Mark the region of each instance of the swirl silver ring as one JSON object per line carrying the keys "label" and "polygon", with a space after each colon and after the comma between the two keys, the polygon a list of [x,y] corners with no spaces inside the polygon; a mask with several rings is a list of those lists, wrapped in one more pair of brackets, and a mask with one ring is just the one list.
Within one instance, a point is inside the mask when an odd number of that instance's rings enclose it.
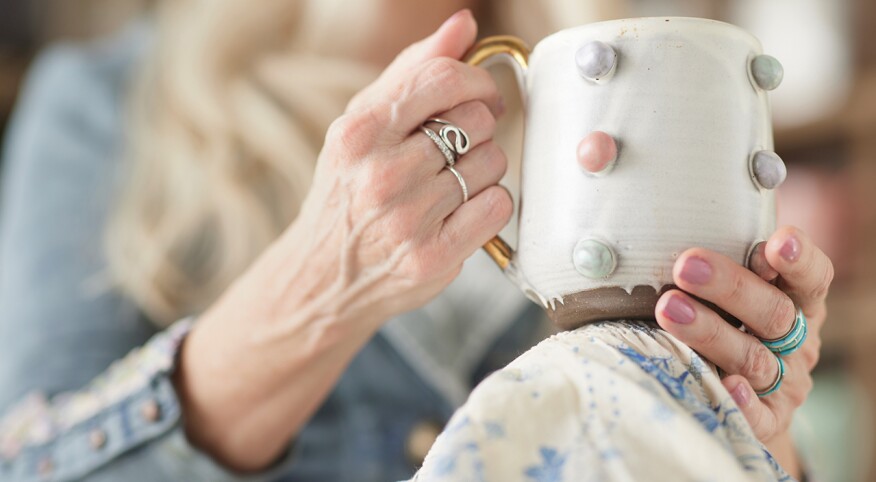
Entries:
{"label": "swirl silver ring", "polygon": [[807,320],[800,307],[795,304],[795,318],[789,331],[784,335],[778,338],[772,339],[758,339],[771,351],[780,356],[786,356],[798,350],[806,340],[808,332],[808,325]]}
{"label": "swirl silver ring", "polygon": [[456,159],[470,151],[471,145],[468,134],[461,128],[446,120],[436,117],[431,117],[423,124],[436,123],[441,125],[438,134],[440,137],[454,154]]}
{"label": "swirl silver ring", "polygon": [[460,173],[451,165],[445,165],[445,168],[451,172],[457,179],[459,183],[462,190],[463,196],[463,204],[469,200],[469,195],[467,185],[464,179]]}
{"label": "swirl silver ring", "polygon": [[[463,196],[463,204],[469,200],[469,194],[467,185],[461,174],[456,170],[454,166],[459,157],[468,152],[471,146],[469,138],[465,131],[445,120],[433,117],[429,119],[420,126],[420,130],[428,136],[439,149],[445,158],[445,168],[449,170],[456,178],[461,188]],[[428,123],[437,123],[442,125],[438,134],[427,126]]]}
{"label": "swirl silver ring", "polygon": [[773,393],[778,390],[782,383],[785,373],[785,365],[782,359],[778,354],[774,354],[777,361],[778,367],[778,373],[774,382],[766,390],[760,391],[755,390],[756,395],[759,397],[764,397],[769,395]]}

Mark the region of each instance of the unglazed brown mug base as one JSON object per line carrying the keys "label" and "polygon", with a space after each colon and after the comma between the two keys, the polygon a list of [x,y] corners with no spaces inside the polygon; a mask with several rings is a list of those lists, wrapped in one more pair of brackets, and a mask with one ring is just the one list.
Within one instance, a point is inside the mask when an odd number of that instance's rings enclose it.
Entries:
{"label": "unglazed brown mug base", "polygon": [[[556,303],[555,308],[545,309],[549,317],[560,330],[571,330],[587,324],[602,321],[637,319],[642,320],[655,320],[655,306],[660,296],[665,292],[676,287],[672,285],[664,286],[659,292],[650,286],[638,285],[630,292],[618,287],[607,287],[575,293],[563,297],[563,303]],[[739,326],[741,322],[711,303],[699,300],[719,314],[723,318],[735,326]]]}

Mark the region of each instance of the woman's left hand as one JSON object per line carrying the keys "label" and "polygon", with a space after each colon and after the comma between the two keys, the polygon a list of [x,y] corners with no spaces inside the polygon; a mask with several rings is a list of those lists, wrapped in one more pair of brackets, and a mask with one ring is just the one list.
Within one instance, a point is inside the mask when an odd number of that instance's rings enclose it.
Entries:
{"label": "woman's left hand", "polygon": [[[702,248],[689,249],[680,256],[674,265],[673,278],[680,290],[673,289],[663,294],[656,307],[656,318],[663,328],[729,374],[722,381],[751,425],[756,436],[766,445],[785,439],[795,410],[805,401],[813,385],[811,372],[818,360],[821,343],[820,332],[826,317],[825,299],[834,274],[832,263],[802,232],[792,227],[785,227],[776,231],[767,242],[760,244],[751,257],[749,270],[727,257]],[[761,398],[753,390],[763,391],[772,385],[778,374],[778,365],[774,354],[757,338],[776,339],[788,333],[794,323],[797,304],[808,320],[808,337],[798,350],[783,357],[786,370],[779,390]],[[742,321],[748,333],[740,331],[694,297],[710,302]]]}

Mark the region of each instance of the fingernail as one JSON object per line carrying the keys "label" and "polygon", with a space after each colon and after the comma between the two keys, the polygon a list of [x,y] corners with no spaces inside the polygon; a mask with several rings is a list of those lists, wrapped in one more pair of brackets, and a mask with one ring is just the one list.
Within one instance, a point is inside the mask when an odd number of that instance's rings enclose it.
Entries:
{"label": "fingernail", "polygon": [[690,283],[699,284],[704,284],[710,280],[712,273],[711,266],[703,259],[696,257],[691,257],[686,259],[682,268],[680,275],[682,279]]}
{"label": "fingernail", "polygon": [[794,262],[799,259],[801,248],[800,243],[795,236],[790,236],[784,243],[780,249],[779,253],[783,259],[789,262]]}
{"label": "fingernail", "polygon": [[497,104],[497,114],[498,116],[502,116],[506,111],[506,105],[504,97],[500,95]]}
{"label": "fingernail", "polygon": [[458,20],[462,17],[469,12],[469,9],[463,9],[458,11],[451,16],[446,20],[442,26],[443,27],[452,23],[453,23]]}
{"label": "fingernail", "polygon": [[671,296],[667,302],[663,311],[665,316],[674,322],[682,324],[689,324],[693,322],[695,317],[695,311],[692,305],[686,300],[678,296]]}
{"label": "fingernail", "polygon": [[750,399],[749,393],[744,384],[740,382],[731,392],[731,395],[736,403],[740,407],[747,407],[749,403]]}

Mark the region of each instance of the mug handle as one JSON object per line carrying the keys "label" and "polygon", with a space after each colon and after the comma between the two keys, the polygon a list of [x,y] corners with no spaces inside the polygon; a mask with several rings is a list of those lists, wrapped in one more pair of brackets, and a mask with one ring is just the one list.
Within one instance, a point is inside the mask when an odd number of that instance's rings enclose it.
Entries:
{"label": "mug handle", "polygon": [[[528,61],[530,53],[530,49],[525,42],[514,36],[501,35],[488,37],[481,40],[465,55],[464,60],[468,64],[477,66],[492,60],[503,60],[511,65],[515,72],[518,84],[525,107],[526,102],[525,77],[528,66]],[[507,271],[514,254],[513,250],[498,234],[485,244],[483,248],[492,259],[503,271]]]}

